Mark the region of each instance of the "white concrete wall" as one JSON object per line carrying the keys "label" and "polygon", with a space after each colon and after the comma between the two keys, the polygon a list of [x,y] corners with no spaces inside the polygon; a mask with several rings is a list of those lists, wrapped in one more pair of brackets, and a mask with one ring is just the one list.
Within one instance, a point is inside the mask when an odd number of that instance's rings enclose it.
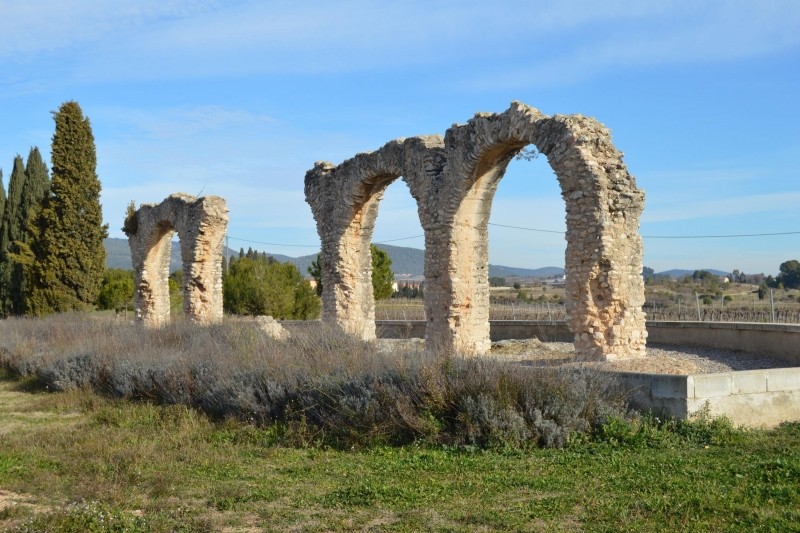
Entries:
{"label": "white concrete wall", "polygon": [[[751,323],[687,322],[652,322],[647,322],[648,342],[692,346],[700,346],[723,349],[744,351],[771,356],[785,360],[788,366],[800,366],[800,325]],[[544,341],[571,341],[572,336],[564,322],[510,320],[490,321],[491,337],[492,341],[516,338],[538,338]],[[380,337],[388,338],[425,337],[425,324],[421,321],[376,321]]]}

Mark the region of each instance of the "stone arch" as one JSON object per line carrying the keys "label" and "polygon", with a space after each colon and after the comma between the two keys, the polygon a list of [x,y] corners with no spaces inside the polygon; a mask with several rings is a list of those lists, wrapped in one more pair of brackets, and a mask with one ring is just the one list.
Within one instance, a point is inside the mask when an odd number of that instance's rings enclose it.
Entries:
{"label": "stone arch", "polygon": [[359,154],[337,166],[327,162],[319,162],[305,175],[305,195],[314,216],[321,241],[323,320],[337,323],[345,330],[364,339],[375,339],[375,315],[372,289],[370,244],[379,205],[387,186],[399,177],[403,179],[416,201],[423,229],[431,227],[432,215],[427,208],[429,196],[434,189],[443,164],[442,139],[438,136],[424,136],[391,141],[376,151]]}
{"label": "stone arch", "polygon": [[369,245],[379,200],[388,184],[402,175],[417,202],[420,220],[425,234],[425,275],[426,345],[430,351],[463,354],[483,354],[489,349],[488,222],[493,196],[511,158],[530,143],[546,156],[557,177],[566,203],[567,235],[566,264],[569,326],[574,334],[577,353],[587,359],[636,357],[644,355],[646,333],[644,325],[644,286],[642,278],[642,242],[637,230],[645,198],[622,161],[622,154],[613,146],[609,130],[596,120],[578,115],[549,117],[530,107],[515,101],[506,112],[478,114],[466,124],[448,128],[443,142],[437,135],[392,141],[374,153],[360,154],[338,166],[322,161],[305,175],[305,195],[314,215],[322,242],[323,318],[342,325],[345,330],[367,339],[375,337]]}
{"label": "stone arch", "polygon": [[170,196],[159,204],[144,204],[135,212],[133,221],[126,221],[126,231],[129,239],[135,278],[134,302],[136,320],[151,326],[160,326],[169,321],[170,313],[169,290],[168,283],[171,239],[175,232],[179,235],[183,268],[184,314],[193,320],[202,323],[209,323],[221,320],[223,315],[222,286],[222,251],[228,219],[228,210],[224,199],[214,196],[197,198],[179,193]]}
{"label": "stone arch", "polygon": [[577,353],[587,359],[608,359],[644,356],[646,334],[643,311],[642,242],[637,230],[645,198],[622,161],[622,155],[612,144],[609,130],[594,119],[577,115],[549,117],[526,105],[516,102],[501,114],[478,114],[465,125],[452,127],[445,136],[446,159],[442,204],[449,207],[441,228],[449,234],[447,250],[439,241],[437,255],[446,258],[448,272],[457,272],[442,289],[442,297],[450,302],[446,328],[451,333],[446,346],[458,353],[484,353],[489,347],[488,314],[488,222],[493,196],[511,158],[527,145],[533,145],[546,156],[558,179],[566,205],[567,245],[565,254],[568,324],[574,334]]}

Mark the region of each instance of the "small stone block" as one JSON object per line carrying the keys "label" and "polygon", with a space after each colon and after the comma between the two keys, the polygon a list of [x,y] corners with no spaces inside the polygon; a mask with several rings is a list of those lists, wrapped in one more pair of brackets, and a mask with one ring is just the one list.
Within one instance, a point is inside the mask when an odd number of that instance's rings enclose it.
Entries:
{"label": "small stone block", "polygon": [[767,377],[767,390],[771,392],[782,391],[789,391],[800,390],[800,368],[790,368],[786,369],[780,369],[770,370]]}
{"label": "small stone block", "polygon": [[733,379],[731,373],[722,373],[717,374],[693,376],[694,380],[694,398],[705,398],[727,396],[731,394],[733,387]]}
{"label": "small stone block", "polygon": [[733,394],[743,394],[762,393],[767,391],[767,372],[735,372],[733,375]]}
{"label": "small stone block", "polygon": [[652,381],[652,396],[655,398],[685,398],[693,396],[694,391],[690,389],[690,382],[691,378],[689,376],[669,375],[662,376],[653,376]]}

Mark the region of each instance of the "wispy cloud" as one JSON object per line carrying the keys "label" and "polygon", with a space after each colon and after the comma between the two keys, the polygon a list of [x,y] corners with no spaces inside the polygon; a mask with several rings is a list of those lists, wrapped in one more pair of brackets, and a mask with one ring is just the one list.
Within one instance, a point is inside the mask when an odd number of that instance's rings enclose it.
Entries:
{"label": "wispy cloud", "polygon": [[141,139],[170,139],[192,137],[201,137],[210,133],[220,135],[238,131],[244,134],[240,136],[252,135],[254,129],[265,128],[278,124],[277,120],[267,115],[218,105],[200,105],[202,106],[170,108],[155,112],[151,110],[146,111],[140,108],[106,107],[99,110],[99,118],[109,118],[108,122],[117,131],[124,131],[127,135]]}
{"label": "wispy cloud", "polygon": [[[718,61],[760,55],[799,45],[800,5],[790,0],[775,0],[763,3],[672,0],[659,2],[574,0],[555,3],[508,1],[489,6],[482,2],[372,2],[360,0],[276,2],[134,1],[103,3],[88,1],[32,3],[11,0],[3,2],[4,35],[0,47],[0,66],[44,61],[66,80],[86,82],[297,73],[336,73],[415,66],[449,65],[486,60],[483,77],[465,79],[464,84],[476,87],[524,87],[567,82],[613,68],[683,62]],[[17,80],[18,89],[36,90],[36,81]],[[31,76],[53,76],[44,70]]]}
{"label": "wispy cloud", "polygon": [[117,106],[98,108],[92,119],[95,131],[105,132],[98,143],[98,172],[103,182],[102,203],[113,234],[126,206],[132,200],[141,203],[159,202],[171,193],[184,192],[194,195],[217,195],[226,198],[231,212],[230,228],[241,237],[266,228],[300,228],[308,231],[306,240],[314,240],[315,226],[303,192],[303,176],[314,160],[307,154],[298,155],[298,147],[312,146],[320,140],[304,138],[290,126],[264,114],[224,106],[203,106],[156,109],[147,111]]}
{"label": "wispy cloud", "polygon": [[[514,66],[491,69],[479,76],[465,80],[464,86],[485,89],[535,87],[572,83],[591,78],[600,73],[633,67],[654,67],[678,64],[700,64],[751,58],[797,48],[800,44],[800,4],[789,0],[757,3],[741,2],[687,2],[679,1],[654,3],[654,8],[636,11],[626,17],[620,15],[610,22],[607,31],[586,31],[571,45],[551,50],[546,60],[535,59]],[[585,20],[586,25],[593,24],[598,20]]]}
{"label": "wispy cloud", "polygon": [[91,0],[42,0],[35,2],[23,0],[3,0],[0,4],[4,24],[3,38],[0,42],[0,60],[14,60],[22,62],[43,53],[51,53],[61,51],[75,51],[104,39],[122,39],[145,28],[155,21],[175,21],[206,12],[219,2],[196,0],[123,0],[101,3]]}

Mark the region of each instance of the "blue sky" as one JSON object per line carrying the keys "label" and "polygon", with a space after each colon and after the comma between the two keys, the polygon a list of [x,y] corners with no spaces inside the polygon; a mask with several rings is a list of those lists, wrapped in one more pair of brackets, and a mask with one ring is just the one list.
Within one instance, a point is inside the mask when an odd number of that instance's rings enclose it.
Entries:
{"label": "blue sky", "polygon": [[[104,215],[113,236],[118,238],[127,203],[158,202],[172,192],[224,196],[230,208],[230,244],[294,256],[315,252],[319,243],[311,213],[303,198],[304,172],[320,159],[338,163],[360,152],[374,150],[393,138],[438,133],[480,111],[501,112],[517,99],[551,114],[579,113],[596,117],[612,130],[614,141],[647,197],[641,226],[645,247],[645,264],[656,269],[701,268],[777,273],[780,262],[800,257],[800,234],[725,239],[656,239],[667,236],[800,232],[800,1],[712,1],[438,1],[149,1],[0,0],[0,160],[6,188],[14,156],[37,144],[48,159],[53,126],[51,113],[65,100],[77,100],[91,121],[96,140]],[[564,230],[564,209],[557,183],[545,159],[513,162],[496,195],[491,223],[552,230]],[[524,267],[563,266],[563,235],[490,226],[490,259],[493,263]],[[422,248],[421,235],[414,204],[403,182],[392,183],[381,206],[374,240]]]}

